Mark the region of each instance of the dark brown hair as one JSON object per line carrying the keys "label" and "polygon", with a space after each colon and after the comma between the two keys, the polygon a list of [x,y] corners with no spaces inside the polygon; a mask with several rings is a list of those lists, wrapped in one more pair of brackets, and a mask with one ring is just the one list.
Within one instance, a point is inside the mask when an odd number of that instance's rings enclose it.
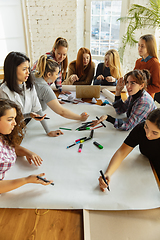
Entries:
{"label": "dark brown hair", "polygon": [[0,121],[2,116],[5,116],[7,110],[14,108],[16,109],[16,114],[17,112],[16,119],[15,117],[16,124],[13,130],[10,134],[4,135],[0,133],[0,135],[7,143],[9,145],[14,147],[16,144],[20,144],[24,136],[25,128],[24,118],[22,113],[18,105],[16,104],[12,101],[8,99],[4,99],[0,98]]}
{"label": "dark brown hair", "polygon": [[148,120],[156,125],[159,130],[160,128],[160,108],[158,108],[152,111],[148,114],[147,119]]}
{"label": "dark brown hair", "polygon": [[134,69],[136,70],[131,71],[126,74],[125,75],[124,77],[125,85],[129,76],[133,76],[132,77],[135,81],[136,83],[140,85],[144,84],[144,88],[142,89],[146,89],[147,85],[147,81],[149,81],[151,76],[150,72],[146,69],[142,70]]}
{"label": "dark brown hair", "polygon": [[[27,61],[30,62],[30,60],[27,56],[22,53],[18,52],[10,52],[6,57],[4,63],[4,78],[3,82],[6,82],[7,85],[10,90],[19,93],[17,94],[21,94],[22,90],[19,87],[19,85],[17,81],[17,67],[22,63]],[[26,82],[26,87],[32,89],[33,85],[33,80],[31,74],[29,74],[29,76]]]}

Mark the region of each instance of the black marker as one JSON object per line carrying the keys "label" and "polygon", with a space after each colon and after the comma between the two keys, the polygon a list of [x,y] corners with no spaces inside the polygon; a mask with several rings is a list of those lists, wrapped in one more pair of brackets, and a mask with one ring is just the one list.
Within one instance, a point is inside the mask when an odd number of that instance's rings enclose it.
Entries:
{"label": "black marker", "polygon": [[69,148],[77,144],[78,143],[74,143],[71,145],[67,146],[67,148]]}
{"label": "black marker", "polygon": [[103,149],[103,146],[97,142],[95,141],[92,143],[100,149]]}
{"label": "black marker", "polygon": [[[107,126],[101,121],[100,123],[105,127]],[[97,117],[96,115],[97,120],[101,120]]]}
{"label": "black marker", "polygon": [[[40,119],[44,117],[42,116],[33,117],[36,119]],[[51,119],[49,117],[45,117],[44,119]]]}
{"label": "black marker", "polygon": [[[50,181],[43,178],[37,175],[37,178],[47,183],[47,182],[51,182]],[[49,184],[54,185],[53,181],[52,183]]]}
{"label": "black marker", "polygon": [[109,186],[104,175],[102,170],[100,170],[100,175],[101,173],[102,178],[107,185],[108,192],[109,190],[110,192]]}
{"label": "black marker", "polygon": [[93,136],[94,130],[92,128],[89,138],[93,138]]}

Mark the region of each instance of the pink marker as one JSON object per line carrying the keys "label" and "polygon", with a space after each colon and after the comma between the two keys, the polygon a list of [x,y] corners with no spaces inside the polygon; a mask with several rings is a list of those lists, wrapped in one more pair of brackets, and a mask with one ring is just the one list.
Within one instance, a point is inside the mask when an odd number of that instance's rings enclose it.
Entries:
{"label": "pink marker", "polygon": [[79,146],[78,152],[80,152],[81,153],[83,145],[82,142]]}

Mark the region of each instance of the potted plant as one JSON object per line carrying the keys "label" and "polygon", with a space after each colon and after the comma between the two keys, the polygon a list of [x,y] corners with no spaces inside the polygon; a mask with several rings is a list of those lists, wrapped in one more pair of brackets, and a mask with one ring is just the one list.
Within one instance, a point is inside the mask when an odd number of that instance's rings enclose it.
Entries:
{"label": "potted plant", "polygon": [[144,28],[160,28],[160,0],[149,0],[149,5],[148,7],[142,6],[138,4],[132,4],[132,5],[128,12],[128,16],[119,18],[118,20],[122,21],[127,22],[129,21],[126,33],[123,35],[122,40],[122,47],[119,48],[119,53],[122,61],[126,45],[128,44],[131,46],[133,46],[138,42],[135,37],[135,30],[141,29]]}

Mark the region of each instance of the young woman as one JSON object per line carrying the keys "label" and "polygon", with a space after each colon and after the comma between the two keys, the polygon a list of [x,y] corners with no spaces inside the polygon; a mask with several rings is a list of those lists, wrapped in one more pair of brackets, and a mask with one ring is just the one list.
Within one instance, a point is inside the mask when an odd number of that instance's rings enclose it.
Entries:
{"label": "young woman", "polygon": [[122,72],[121,68],[120,61],[119,53],[114,49],[110,49],[110,50],[106,52],[104,60],[104,63],[99,63],[97,67],[96,74],[96,75],[94,78],[94,85],[101,85],[108,86],[106,85],[115,86],[116,84],[116,79],[118,79],[122,77]]}
{"label": "young woman", "polygon": [[94,76],[95,66],[94,62],[92,62],[92,59],[91,54],[89,49],[82,47],[84,48],[80,48],[77,55],[77,59],[73,61],[69,64],[68,72],[66,80],[63,81],[62,85],[90,85],[92,82]]}
{"label": "young woman", "polygon": [[[61,37],[58,37],[55,42],[54,44],[51,52],[47,52],[46,54],[48,58],[55,60],[58,64],[59,69],[57,78],[55,82],[55,84],[60,93],[61,91],[62,93],[62,79],[65,79],[66,77],[66,72],[68,64],[68,59],[67,55],[68,49],[68,43],[66,39]],[[36,61],[33,66],[31,70],[32,71],[34,71],[36,68],[38,61]]]}
{"label": "young woman", "polygon": [[42,110],[45,110],[47,107],[47,105],[55,112],[60,115],[66,118],[85,121],[88,117],[87,113],[83,113],[80,115],[76,114],[65,108],[61,106],[54,93],[47,83],[50,82],[54,82],[56,79],[58,75],[59,68],[58,67],[58,63],[53,60],[48,58],[47,55],[42,55],[39,59],[38,61],[36,70],[34,76],[35,87],[42,107]]}
{"label": "young woman", "polygon": [[[24,118],[33,118],[36,120],[39,120],[35,118],[43,115],[41,108],[34,85],[33,84],[32,77],[30,73],[30,69],[29,64],[30,61],[28,57],[21,53],[17,52],[10,52],[5,59],[4,64],[4,79],[3,83],[0,87],[0,97],[2,98],[6,98],[11,100],[18,104],[21,108]],[[44,120],[45,114],[40,120],[48,136],[54,137],[59,135],[63,133],[59,130],[55,131],[50,131],[47,125],[46,120]]]}
{"label": "young woman", "polygon": [[151,74],[151,78],[148,83],[147,88],[147,92],[154,98],[155,93],[160,92],[160,64],[158,58],[157,52],[157,48],[156,41],[154,36],[150,34],[146,34],[148,35],[141,36],[138,45],[138,51],[141,58],[136,61],[135,68],[133,69],[141,69],[139,70],[145,69],[149,70],[150,74]]}
{"label": "young woman", "polygon": [[[6,172],[14,165],[17,156],[25,156],[29,163],[30,164],[34,163],[36,166],[40,166],[42,163],[42,159],[36,154],[24,148],[19,145],[20,144],[24,134],[24,125],[23,116],[19,107],[13,102],[7,99],[0,99],[0,181],[0,193],[2,193],[10,191],[28,183],[39,183],[44,185],[48,185],[53,181],[48,181],[50,182],[46,183],[43,181],[38,179],[36,175],[31,175],[27,177],[11,180],[3,180]],[[45,174],[43,173],[38,175],[42,177]]]}
{"label": "young woman", "polygon": [[[147,118],[144,122],[138,124],[130,133],[121,146],[116,152],[113,156],[106,171],[104,175],[108,183],[110,182],[110,178],[113,173],[114,173],[121,163],[134,148],[138,145],[141,153],[148,158],[151,163],[152,163],[155,170],[160,181],[160,153],[159,149],[160,143],[160,109],[156,109],[149,113],[149,114]],[[102,191],[104,191],[107,186],[102,179],[100,176],[99,180],[99,184]]]}
{"label": "young woman", "polygon": [[[127,120],[126,121],[122,119],[114,118],[109,115],[104,115],[99,118],[101,119],[97,121],[93,121],[94,125],[96,125],[105,120],[113,124],[115,128],[122,130],[129,130],[131,129],[139,123],[146,119],[149,112],[155,109],[156,107],[152,98],[145,90],[146,84],[147,86],[147,81],[150,77],[149,71],[147,70],[135,70],[128,73],[124,76],[124,81],[123,78],[119,79],[117,83],[115,97],[115,103],[114,101],[113,106],[115,109],[117,114],[121,114],[126,112],[127,116]],[[121,92],[124,87],[125,83],[126,85],[127,90],[129,97],[124,103],[121,98]]]}

